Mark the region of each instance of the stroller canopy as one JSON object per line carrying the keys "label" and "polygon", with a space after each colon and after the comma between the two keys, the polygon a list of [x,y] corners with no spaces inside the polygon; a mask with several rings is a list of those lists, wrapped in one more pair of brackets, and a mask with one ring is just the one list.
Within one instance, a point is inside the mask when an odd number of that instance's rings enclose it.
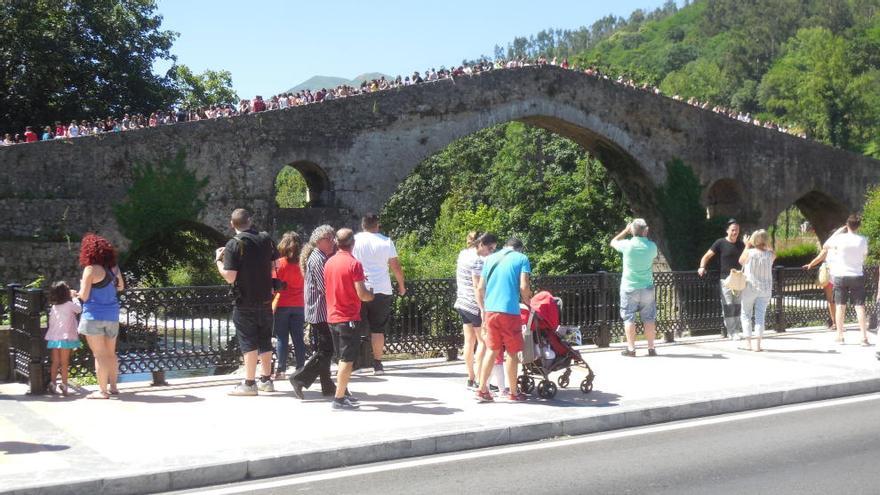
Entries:
{"label": "stroller canopy", "polygon": [[544,330],[554,331],[559,327],[560,319],[559,308],[553,295],[547,291],[539,291],[530,301],[530,306],[537,316],[537,325],[539,329]]}

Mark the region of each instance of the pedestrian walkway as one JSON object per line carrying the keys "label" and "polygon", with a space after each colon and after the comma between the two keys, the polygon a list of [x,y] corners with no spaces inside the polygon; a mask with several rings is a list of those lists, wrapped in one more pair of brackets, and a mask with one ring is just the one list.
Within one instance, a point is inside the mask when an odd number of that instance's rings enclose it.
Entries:
{"label": "pedestrian walkway", "polygon": [[578,434],[861,393],[880,391],[880,370],[875,347],[860,347],[856,332],[848,331],[849,345],[834,344],[832,332],[794,331],[766,338],[763,353],[740,350],[741,343],[718,340],[658,346],[659,357],[647,357],[642,347],[637,358],[622,357],[618,348],[584,353],[596,374],[593,393],[583,394],[577,387],[584,374],[574,371],[569,389],[561,389],[553,401],[533,399],[526,403],[477,403],[465,386],[464,364],[433,361],[388,362],[385,376],[355,375],[350,389],[362,400],[361,410],[333,412],[317,388],[307,391],[303,402],[293,397],[289,382],[276,383],[277,392],[254,397],[230,397],[225,394],[236,381],[228,376],[172,381],[172,386],[153,388],[144,383],[122,384],[122,395],[107,401],[84,400],[85,389],[77,397],[27,396],[24,384],[0,384],[0,493],[149,493],[377,461]]}

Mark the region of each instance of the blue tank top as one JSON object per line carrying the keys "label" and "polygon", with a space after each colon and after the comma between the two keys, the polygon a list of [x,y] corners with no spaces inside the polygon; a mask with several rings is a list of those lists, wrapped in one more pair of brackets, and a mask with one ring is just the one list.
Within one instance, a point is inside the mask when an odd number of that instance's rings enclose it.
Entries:
{"label": "blue tank top", "polygon": [[116,278],[110,269],[105,268],[105,277],[101,282],[92,285],[88,300],[84,301],[83,306],[82,318],[87,320],[108,321],[119,321],[119,316],[120,308],[117,296],[116,283]]}

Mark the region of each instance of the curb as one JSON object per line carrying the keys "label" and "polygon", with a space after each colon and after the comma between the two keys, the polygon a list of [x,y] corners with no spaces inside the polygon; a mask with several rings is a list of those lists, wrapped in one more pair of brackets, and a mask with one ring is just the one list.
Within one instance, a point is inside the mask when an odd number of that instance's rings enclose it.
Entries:
{"label": "curb", "polygon": [[142,472],[119,476],[99,478],[0,491],[1,495],[69,495],[86,493],[105,495],[135,495],[180,490],[364,464],[549,439],[564,436],[573,436],[682,420],[858,395],[880,391],[880,377],[862,380],[825,384],[785,390],[767,391],[724,398],[702,400],[674,405],[649,407],[581,418],[529,423],[360,445],[344,448],[195,466],[168,471]]}

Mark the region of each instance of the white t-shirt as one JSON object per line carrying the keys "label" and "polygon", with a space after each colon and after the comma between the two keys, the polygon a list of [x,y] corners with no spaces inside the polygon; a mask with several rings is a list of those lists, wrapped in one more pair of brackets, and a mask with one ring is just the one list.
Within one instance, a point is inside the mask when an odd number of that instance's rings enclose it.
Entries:
{"label": "white t-shirt", "polygon": [[389,259],[398,257],[394,243],[387,237],[379,233],[361,232],[355,235],[355,244],[352,254],[363,266],[366,279],[365,284],[368,289],[373,289],[374,293],[391,295],[393,294],[388,263]]}
{"label": "white t-shirt", "polygon": [[868,244],[865,237],[854,233],[846,232],[832,236],[827,240],[823,247],[828,250],[827,259],[832,277],[851,277],[863,275],[863,266],[868,250]]}

